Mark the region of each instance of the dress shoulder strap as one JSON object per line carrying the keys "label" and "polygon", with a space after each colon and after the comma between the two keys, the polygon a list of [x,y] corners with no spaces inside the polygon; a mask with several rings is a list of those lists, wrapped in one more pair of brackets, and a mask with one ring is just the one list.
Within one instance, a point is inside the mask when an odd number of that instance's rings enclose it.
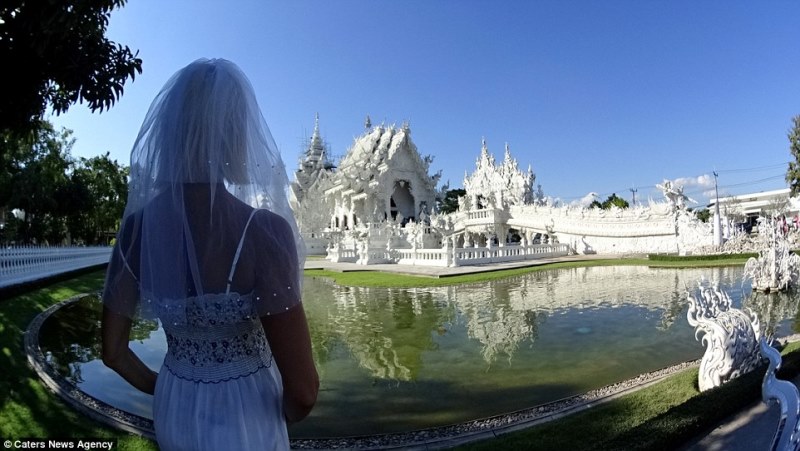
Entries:
{"label": "dress shoulder strap", "polygon": [[227,282],[226,294],[229,294],[232,281],[240,255],[243,245],[247,230],[257,210],[258,209],[253,209],[245,225],[232,263]]}

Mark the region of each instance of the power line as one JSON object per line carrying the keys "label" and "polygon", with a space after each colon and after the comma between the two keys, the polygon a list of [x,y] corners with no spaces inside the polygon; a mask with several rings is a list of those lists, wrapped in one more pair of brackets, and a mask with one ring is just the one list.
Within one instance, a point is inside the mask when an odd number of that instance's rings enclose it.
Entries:
{"label": "power line", "polygon": [[786,174],[780,174],[782,175],[773,176],[753,181],[738,183],[739,184],[724,185],[723,188],[727,188],[734,187],[744,186],[761,183],[768,181],[779,179],[784,179]]}
{"label": "power line", "polygon": [[774,169],[781,167],[785,168],[788,164],[788,161],[783,163],[775,164],[767,166],[756,167],[752,168],[733,169],[725,170],[718,170],[717,173],[726,173],[747,172],[751,172],[763,170]]}
{"label": "power line", "polygon": [[[785,168],[788,162],[784,162],[763,166],[748,168],[731,169],[711,171],[719,174],[728,174],[754,172],[772,170],[779,168]],[[723,189],[754,185],[783,178],[785,177],[785,172],[781,174],[760,179],[733,184],[723,185],[719,185],[717,189]],[[650,185],[640,185],[629,188],[622,188],[602,193],[596,193],[598,198],[603,198],[617,193],[641,188],[645,190],[653,189],[656,184]],[[688,195],[704,194],[708,191],[710,191],[710,187],[706,187],[685,193]],[[566,197],[559,197],[563,201],[567,201],[583,199],[588,193],[582,195]],[[709,174],[705,173],[700,175],[686,178],[691,178],[696,179]]]}

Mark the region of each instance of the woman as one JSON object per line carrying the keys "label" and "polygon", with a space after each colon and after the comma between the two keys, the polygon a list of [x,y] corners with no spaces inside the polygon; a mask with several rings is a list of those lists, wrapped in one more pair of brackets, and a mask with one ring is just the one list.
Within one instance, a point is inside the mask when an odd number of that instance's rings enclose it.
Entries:
{"label": "woman", "polygon": [[[102,325],[103,361],[140,391],[154,394],[154,422],[157,440],[161,449],[288,449],[287,423],[304,419],[316,401],[319,380],[312,360],[309,332],[300,297],[304,254],[287,196],[288,181],[282,161],[258,107],[252,86],[238,67],[226,60],[198,60],[172,76],[151,105],[132,151],[128,201],[106,278]],[[167,335],[168,351],[159,374],[151,371],[128,347],[132,318],[158,318]]]}

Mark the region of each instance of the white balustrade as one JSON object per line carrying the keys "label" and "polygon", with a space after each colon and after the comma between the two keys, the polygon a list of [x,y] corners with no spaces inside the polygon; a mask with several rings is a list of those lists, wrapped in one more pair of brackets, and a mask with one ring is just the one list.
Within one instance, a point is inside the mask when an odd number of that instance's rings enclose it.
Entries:
{"label": "white balustrade", "polygon": [[85,247],[15,246],[0,248],[0,288],[33,281],[75,270],[108,263],[112,248],[107,246]]}
{"label": "white balustrade", "polygon": [[468,248],[463,248],[455,249],[455,258],[454,265],[459,266],[467,264],[482,264],[515,261],[562,256],[568,255],[569,249],[567,244],[557,243],[559,244],[543,244],[524,246],[515,246]]}
{"label": "white balustrade", "polygon": [[401,248],[387,250],[383,248],[371,247],[366,253],[353,248],[340,248],[334,247],[328,250],[328,255],[327,259],[333,262],[357,262],[361,264],[392,263],[407,265],[434,266],[444,267],[518,261],[563,256],[568,255],[570,247],[566,244],[559,243],[555,244],[540,244],[524,246],[514,245],[499,247],[493,247],[445,249]]}
{"label": "white balustrade", "polygon": [[444,267],[448,266],[447,256],[448,250],[442,249],[397,249],[393,250],[397,257],[395,263],[409,265],[434,266],[439,266]]}
{"label": "white balustrade", "polygon": [[356,262],[358,259],[357,250],[350,248],[338,248],[334,246],[332,249],[328,249],[328,253],[326,258],[332,262]]}

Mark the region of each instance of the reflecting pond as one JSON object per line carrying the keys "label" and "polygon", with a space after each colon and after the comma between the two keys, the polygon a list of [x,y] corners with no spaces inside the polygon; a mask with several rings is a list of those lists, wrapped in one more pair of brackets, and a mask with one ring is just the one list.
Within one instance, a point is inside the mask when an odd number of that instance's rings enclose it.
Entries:
{"label": "reflecting pond", "polygon": [[[308,419],[289,428],[293,437],[328,437],[404,431],[454,423],[517,410],[580,393],[687,360],[700,358],[704,350],[686,321],[686,290],[703,278],[719,283],[731,296],[736,307],[746,306],[758,313],[762,325],[779,336],[792,334],[799,304],[797,295],[752,295],[749,282],[742,283],[742,268],[653,269],[637,265],[546,270],[489,282],[434,288],[401,289],[340,287],[323,278],[305,277],[304,301],[312,337],[313,349],[321,380],[319,402]],[[100,303],[92,296],[56,312],[42,327],[39,341],[51,364],[88,394],[135,414],[151,417],[151,398],[136,391],[100,362],[99,320]],[[165,352],[165,336],[156,322],[139,322],[132,331],[131,348],[152,368],[158,371]]]}

